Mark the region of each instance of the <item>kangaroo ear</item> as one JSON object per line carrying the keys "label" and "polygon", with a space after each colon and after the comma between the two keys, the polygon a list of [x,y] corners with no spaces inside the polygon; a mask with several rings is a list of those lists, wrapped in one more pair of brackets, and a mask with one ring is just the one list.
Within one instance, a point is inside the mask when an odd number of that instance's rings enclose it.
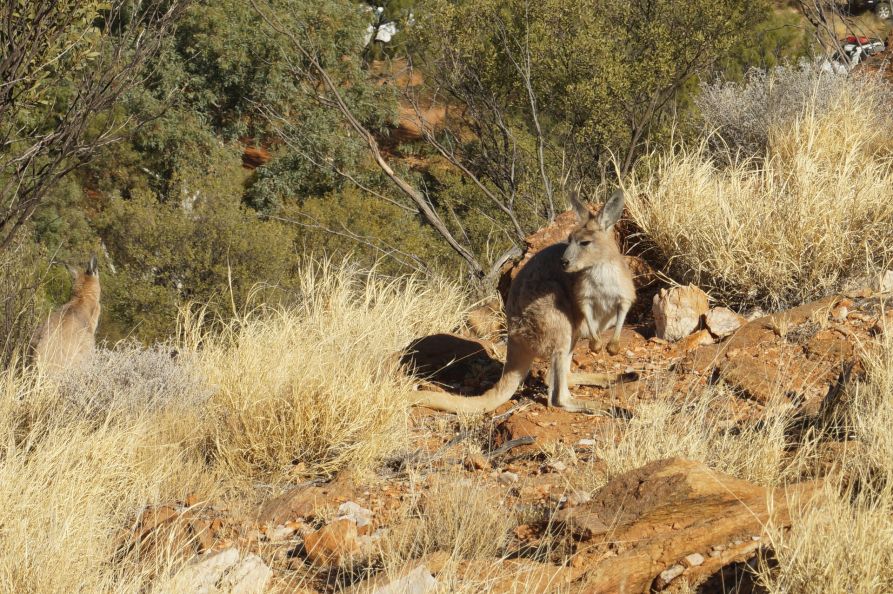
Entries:
{"label": "kangaroo ear", "polygon": [[92,254],[90,260],[86,267],[86,274],[93,276],[97,274],[98,270],[98,264],[97,259],[95,254]]}
{"label": "kangaroo ear", "polygon": [[599,212],[597,216],[597,221],[600,228],[606,230],[613,226],[620,218],[624,209],[625,199],[622,190],[617,189],[611,196]]}
{"label": "kangaroo ear", "polygon": [[592,217],[592,213],[580,199],[579,194],[576,190],[571,190],[568,195],[569,201],[576,215],[578,220],[581,224],[585,224]]}

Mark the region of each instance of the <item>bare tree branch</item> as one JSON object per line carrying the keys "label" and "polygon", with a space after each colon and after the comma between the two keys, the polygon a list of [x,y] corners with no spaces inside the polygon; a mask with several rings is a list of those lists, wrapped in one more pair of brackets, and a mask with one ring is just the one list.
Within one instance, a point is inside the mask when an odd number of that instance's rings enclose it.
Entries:
{"label": "bare tree branch", "polygon": [[[91,159],[99,149],[120,140],[133,123],[131,118],[98,120],[122,95],[143,82],[147,62],[156,54],[186,0],[149,0],[140,4],[136,11],[126,0],[115,0],[101,9],[73,0],[5,0],[0,6],[0,177],[0,251],[9,248],[18,232],[31,217],[53,187],[64,177]],[[53,86],[68,85],[64,93],[50,92]]]}
{"label": "bare tree branch", "polygon": [[478,280],[484,277],[484,269],[472,252],[456,240],[441,218],[421,193],[392,169],[382,154],[376,139],[357,118],[344,100],[337,86],[326,70],[299,39],[266,11],[262,11],[255,0],[250,0],[253,7],[261,17],[272,29],[288,38],[292,48],[301,54],[324,85],[339,111],[350,126],[365,142],[377,165],[396,186],[414,202],[421,215],[444,239],[453,250],[463,258],[473,276]]}

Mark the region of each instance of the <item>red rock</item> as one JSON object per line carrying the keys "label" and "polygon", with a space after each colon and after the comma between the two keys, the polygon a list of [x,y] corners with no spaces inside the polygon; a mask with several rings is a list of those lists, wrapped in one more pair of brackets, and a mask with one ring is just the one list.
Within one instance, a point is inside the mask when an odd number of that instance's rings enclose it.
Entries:
{"label": "red rock", "polygon": [[675,344],[677,352],[686,353],[696,349],[702,346],[707,346],[713,344],[714,342],[710,332],[706,330],[699,330],[683,338],[676,343]]}
{"label": "red rock", "polygon": [[[802,494],[800,501],[805,502],[818,485],[812,483],[793,486],[773,491],[710,469],[700,463],[675,458],[655,462],[614,478],[587,503],[557,512],[554,518],[587,544],[585,555],[593,562],[587,566],[586,593],[605,594],[617,592],[648,592],[660,574],[691,554],[709,550],[715,545],[724,545],[737,539],[748,543],[753,535],[761,535],[770,518],[776,527],[790,524],[789,495]],[[705,563],[700,567],[683,568],[686,575],[709,564]],[[612,543],[625,543],[622,548],[613,548]]]}
{"label": "red rock", "polygon": [[294,488],[273,499],[269,500],[262,506],[257,519],[259,524],[277,525],[284,524],[291,520],[314,517],[323,506],[347,500],[353,497],[356,488],[350,476],[346,474],[341,474],[333,481],[324,485],[307,485]]}
{"label": "red rock", "polygon": [[304,538],[304,546],[307,557],[310,561],[318,565],[325,565],[338,566],[342,565],[361,552],[361,548],[356,523],[348,519],[334,521]]}
{"label": "red rock", "polygon": [[476,470],[485,471],[490,470],[492,466],[488,459],[479,453],[471,454],[467,456],[464,462],[465,467],[469,470]]}

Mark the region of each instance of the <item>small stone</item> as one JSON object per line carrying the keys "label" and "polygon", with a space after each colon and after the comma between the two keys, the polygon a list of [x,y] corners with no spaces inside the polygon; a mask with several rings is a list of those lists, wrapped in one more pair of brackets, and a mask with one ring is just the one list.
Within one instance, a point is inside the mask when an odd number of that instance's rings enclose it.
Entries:
{"label": "small stone", "polygon": [[693,553],[686,556],[683,561],[686,567],[694,567],[702,565],[706,559],[699,553]]}
{"label": "small stone", "polygon": [[699,330],[679,340],[676,344],[677,351],[685,352],[689,352],[703,346],[713,344],[714,340],[710,333],[706,330]]}
{"label": "small stone", "polygon": [[402,577],[384,586],[375,589],[372,594],[426,594],[435,590],[438,583],[426,566],[420,565]]}
{"label": "small stone", "polygon": [[490,470],[492,466],[488,459],[478,452],[467,456],[464,462],[465,468],[471,471],[485,471]]}
{"label": "small stone", "polygon": [[717,549],[714,548],[709,551],[709,556],[712,558],[716,558],[720,556],[721,556],[722,552],[721,550]]}
{"label": "small stone", "polygon": [[577,441],[576,445],[582,447],[592,447],[596,445],[596,440],[589,438],[584,438]]}
{"label": "small stone", "polygon": [[724,307],[717,307],[709,310],[705,315],[705,323],[707,328],[713,336],[720,339],[730,335],[740,328],[747,321],[744,317],[729,309]]}
{"label": "small stone", "polygon": [[683,574],[685,569],[681,564],[676,564],[660,573],[658,580],[658,588],[664,588],[676,578]]}
{"label": "small stone", "polygon": [[590,501],[591,497],[588,493],[576,491],[567,496],[564,507],[566,508],[575,507],[586,503]]}
{"label": "small stone", "polygon": [[295,527],[284,525],[279,525],[270,530],[267,535],[270,541],[277,542],[290,539],[291,537],[296,531]]}
{"label": "small stone", "polygon": [[329,565],[338,566],[359,553],[361,549],[356,523],[352,520],[346,519],[334,521],[304,538],[304,546],[308,559],[312,562],[319,565]]}
{"label": "small stone", "polygon": [[876,285],[875,289],[879,292],[883,293],[887,293],[893,291],[893,270],[887,270],[876,279]]}
{"label": "small stone", "polygon": [[839,305],[831,310],[831,316],[835,321],[842,322],[846,320],[849,313],[849,308],[843,305]]}
{"label": "small stone", "polygon": [[703,316],[708,310],[708,296],[696,286],[690,285],[686,287],[679,286],[661,290],[653,299],[652,312],[655,322],[657,337],[674,342],[686,337],[697,329]]}
{"label": "small stone", "polygon": [[338,507],[336,520],[348,519],[352,521],[356,524],[359,534],[366,534],[371,531],[373,512],[352,501],[347,501]]}
{"label": "small stone", "polygon": [[761,540],[761,536],[757,535],[750,536],[752,541],[757,542]]}
{"label": "small stone", "polygon": [[506,471],[499,474],[498,479],[499,482],[504,485],[510,485],[518,482],[519,478],[519,475],[513,472]]}
{"label": "small stone", "polygon": [[195,558],[173,577],[166,587],[160,589],[166,592],[225,592],[237,594],[259,594],[263,592],[272,574],[272,570],[256,555],[250,553],[243,558],[238,549],[229,548],[218,552],[204,554]]}
{"label": "small stone", "polygon": [[554,461],[550,462],[546,465],[546,469],[551,472],[559,472],[557,473],[563,472],[567,470],[567,465],[563,462],[559,460]]}

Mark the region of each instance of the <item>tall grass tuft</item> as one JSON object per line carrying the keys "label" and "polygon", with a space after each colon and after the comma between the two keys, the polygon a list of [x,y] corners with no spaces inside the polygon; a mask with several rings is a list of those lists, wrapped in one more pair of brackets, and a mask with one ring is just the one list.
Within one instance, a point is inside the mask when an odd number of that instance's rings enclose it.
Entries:
{"label": "tall grass tuft", "polygon": [[758,155],[743,154],[729,164],[715,155],[707,141],[651,157],[631,178],[627,184],[629,212],[642,231],[642,243],[677,280],[699,284],[721,301],[735,305],[756,304],[778,309],[828,294],[855,283],[863,282],[893,260],[893,162],[893,111],[877,109],[877,96],[884,83],[845,85],[828,102],[808,93],[795,115],[770,121],[766,133],[766,149]]}
{"label": "tall grass tuft", "polygon": [[816,496],[806,501],[798,501],[790,530],[772,528],[770,542],[777,564],[765,564],[760,570],[760,579],[769,592],[807,594],[826,592],[874,593],[893,591],[893,438],[889,430],[893,417],[893,340],[888,336],[862,355],[866,370],[866,380],[854,386],[842,403],[838,416],[842,425],[840,433],[849,439],[837,464],[840,470],[838,480],[829,479]]}
{"label": "tall grass tuft", "polygon": [[290,308],[259,308],[230,321],[212,324],[209,332],[197,329],[200,325],[184,324],[186,344],[198,345],[195,362],[216,391],[210,402],[213,416],[213,454],[228,476],[261,481],[285,481],[309,475],[330,476],[347,467],[361,473],[408,443],[406,418],[412,383],[401,371],[396,354],[414,338],[460,325],[467,307],[465,295],[455,284],[411,276],[392,280],[348,265],[322,261],[309,264],[300,278],[298,303]]}

